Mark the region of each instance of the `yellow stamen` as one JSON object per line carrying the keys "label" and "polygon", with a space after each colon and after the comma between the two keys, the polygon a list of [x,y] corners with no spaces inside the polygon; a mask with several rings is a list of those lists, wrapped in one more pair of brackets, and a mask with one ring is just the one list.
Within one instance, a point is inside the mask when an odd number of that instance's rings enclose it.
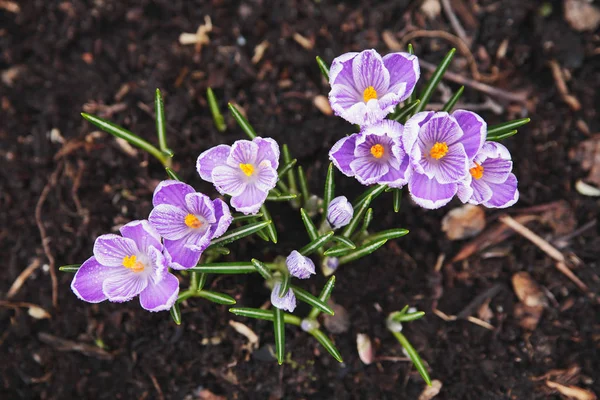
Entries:
{"label": "yellow stamen", "polygon": [[373,156],[378,159],[382,157],[384,155],[385,151],[384,147],[380,144],[376,144],[371,147],[370,151]]}
{"label": "yellow stamen", "polygon": [[431,157],[436,159],[440,159],[445,156],[448,152],[449,148],[445,142],[436,142],[430,151],[430,155]]}
{"label": "yellow stamen", "polygon": [[202,223],[195,215],[191,214],[187,214],[184,220],[185,223],[188,227],[196,229],[201,227]]}
{"label": "yellow stamen", "polygon": [[473,178],[477,179],[477,180],[482,178],[484,170],[484,167],[477,163],[474,164],[477,165],[469,170],[469,171]]}
{"label": "yellow stamen", "polygon": [[251,176],[254,172],[254,166],[251,164],[245,164],[241,163],[240,162],[239,167],[246,176]]}
{"label": "yellow stamen", "polygon": [[378,97],[377,92],[373,86],[370,86],[366,88],[363,93],[363,98],[365,103],[372,99],[377,99]]}
{"label": "yellow stamen", "polygon": [[139,272],[143,271],[145,267],[144,265],[141,261],[137,261],[137,257],[134,255],[130,255],[132,256],[125,256],[122,261],[122,265],[126,268],[130,269],[134,272]]}

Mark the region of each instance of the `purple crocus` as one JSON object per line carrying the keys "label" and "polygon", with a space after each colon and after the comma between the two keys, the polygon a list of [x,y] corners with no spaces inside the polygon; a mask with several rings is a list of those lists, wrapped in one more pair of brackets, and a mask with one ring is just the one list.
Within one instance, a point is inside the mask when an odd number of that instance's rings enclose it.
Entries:
{"label": "purple crocus", "polygon": [[271,302],[273,306],[280,309],[285,310],[289,312],[293,312],[296,307],[296,299],[295,295],[290,288],[283,297],[279,297],[279,293],[281,286],[281,281],[276,281],[271,293]]}
{"label": "purple crocus", "polygon": [[519,192],[517,188],[517,180],[514,174],[511,173],[512,169],[512,165],[511,156],[507,148],[501,144],[494,142],[485,142],[481,149],[474,158],[471,163],[469,171],[471,178],[466,183],[459,185],[458,192],[458,196],[461,201],[473,204],[482,204],[487,207],[494,208],[506,208],[516,203],[519,197]]}
{"label": "purple crocus", "polygon": [[286,263],[287,268],[290,274],[295,277],[301,279],[305,279],[309,278],[311,274],[315,274],[315,266],[313,261],[309,258],[303,255],[294,249],[287,258]]}
{"label": "purple crocus", "polygon": [[242,140],[236,141],[232,146],[220,145],[212,148],[202,153],[197,160],[197,170],[202,179],[213,183],[220,193],[232,196],[231,204],[236,210],[245,214],[256,214],[267,197],[269,191],[275,187],[278,177],[277,170],[279,163],[280,150],[276,141],[270,138],[255,137],[252,141]]}
{"label": "purple crocus", "polygon": [[406,175],[409,163],[401,139],[404,129],[400,123],[390,120],[385,120],[376,124],[363,128],[360,133],[356,133],[339,140],[332,148],[329,153],[330,159],[339,170],[347,176],[354,177],[362,184],[367,185],[378,183],[397,188],[401,187],[407,183]]}
{"label": "purple crocus", "polygon": [[376,123],[384,119],[389,113],[393,111],[395,106],[410,96],[420,75],[420,70],[417,57],[406,53],[392,53],[382,57],[374,50],[366,50],[359,53],[355,52],[346,53],[334,59],[330,69],[329,80],[331,87],[329,98],[330,104],[336,115],[340,116],[351,123],[362,126]]}
{"label": "purple crocus", "polygon": [[473,112],[462,110],[457,110],[451,115],[445,112],[424,112],[418,113],[408,120],[405,126],[403,140],[404,146],[409,156],[411,166],[408,179],[408,186],[412,199],[419,205],[428,209],[436,209],[448,203],[456,194],[460,183],[471,179],[468,171],[469,163],[479,151],[486,137],[486,123],[482,118]]}
{"label": "purple crocus", "polygon": [[151,311],[161,311],[170,309],[176,301],[179,290],[179,283],[177,278],[169,272],[158,232],[145,220],[131,222],[120,228],[121,236],[113,234],[101,235],[96,239],[93,250],[94,256],[85,261],[76,273],[71,285],[71,289],[80,299],[92,303],[98,303],[107,299],[112,302],[126,302],[139,294],[141,306],[145,309]]}
{"label": "purple crocus", "polygon": [[334,230],[345,226],[349,224],[354,214],[354,210],[352,205],[345,196],[338,196],[331,201],[327,209],[327,220]]}
{"label": "purple crocus", "polygon": [[149,221],[163,238],[170,267],[177,269],[185,269],[193,267],[198,263],[202,253],[209,245],[211,240],[224,234],[233,220],[226,203],[219,199],[212,200],[207,196],[194,190],[190,185],[174,180],[164,180],[154,190],[153,201],[154,209],[150,212]]}

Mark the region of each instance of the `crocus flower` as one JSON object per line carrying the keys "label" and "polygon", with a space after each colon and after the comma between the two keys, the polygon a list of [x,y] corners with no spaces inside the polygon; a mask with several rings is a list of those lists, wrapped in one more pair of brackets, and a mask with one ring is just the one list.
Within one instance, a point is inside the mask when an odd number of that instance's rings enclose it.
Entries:
{"label": "crocus flower", "polygon": [[311,274],[315,274],[315,266],[312,260],[295,250],[293,250],[287,258],[286,263],[287,268],[291,275],[297,278],[301,279],[305,279],[309,278]]}
{"label": "crocus flower", "polygon": [[474,158],[471,163],[469,171],[471,178],[466,183],[459,185],[458,196],[463,202],[467,202],[473,204],[482,204],[487,207],[494,208],[504,208],[513,205],[519,199],[519,192],[517,188],[517,180],[514,174],[511,173],[512,167],[511,155],[506,147],[501,144],[493,142],[486,142]]}
{"label": "crocus flower", "polygon": [[376,124],[363,128],[360,133],[353,134],[338,141],[329,152],[330,159],[339,170],[347,176],[354,177],[362,184],[367,185],[378,183],[398,188],[406,184],[407,180],[406,174],[409,164],[401,140],[404,128],[400,123],[390,120],[385,120]]}
{"label": "crocus flower", "polygon": [[212,148],[202,153],[197,160],[197,170],[202,179],[213,183],[220,193],[232,196],[231,204],[236,210],[245,214],[256,214],[267,197],[269,191],[275,187],[278,177],[277,171],[280,153],[278,143],[270,138],[255,137],[252,141],[244,140],[236,141],[232,146],[220,145]]}
{"label": "crocus flower", "polygon": [[420,75],[419,63],[416,56],[405,53],[392,53],[382,57],[374,50],[366,50],[359,53],[355,52],[346,53],[334,59],[330,68],[329,81],[331,88],[329,99],[332,108],[336,115],[340,116],[351,123],[362,126],[376,123],[382,120],[392,111],[396,105],[410,96]]}
{"label": "crocus flower", "polygon": [[346,226],[350,222],[354,214],[354,210],[352,205],[345,196],[338,196],[332,200],[329,204],[327,211],[327,220],[334,230],[344,226]]}
{"label": "crocus flower", "polygon": [[163,238],[170,266],[175,269],[185,269],[193,267],[198,263],[202,253],[209,245],[211,240],[224,234],[232,222],[232,216],[226,203],[219,199],[212,200],[207,196],[194,190],[190,185],[174,180],[164,180],[154,190],[153,201],[154,209],[150,212],[149,221]]}
{"label": "crocus flower", "polygon": [[408,185],[412,199],[419,205],[428,209],[436,209],[448,203],[456,195],[460,182],[471,180],[468,171],[469,161],[474,158],[482,146],[486,136],[487,129],[485,121],[475,113],[458,109],[451,115],[445,112],[424,112],[418,113],[408,120],[405,126],[403,138],[404,147],[409,156],[411,166],[409,174]]}
{"label": "crocus flower", "polygon": [[296,306],[296,298],[292,290],[290,288],[287,292],[283,297],[279,297],[279,293],[281,286],[281,282],[279,281],[275,283],[271,293],[271,302],[273,306],[280,309],[285,310],[289,312],[293,312]]}
{"label": "crocus flower", "polygon": [[83,263],[77,272],[71,284],[71,289],[80,299],[92,303],[98,303],[107,299],[112,302],[126,302],[139,294],[141,306],[145,309],[151,311],[161,311],[170,309],[176,301],[179,290],[179,283],[177,278],[169,272],[158,232],[145,220],[129,222],[120,229],[121,236],[113,234],[100,235],[95,242],[93,251],[94,255]]}

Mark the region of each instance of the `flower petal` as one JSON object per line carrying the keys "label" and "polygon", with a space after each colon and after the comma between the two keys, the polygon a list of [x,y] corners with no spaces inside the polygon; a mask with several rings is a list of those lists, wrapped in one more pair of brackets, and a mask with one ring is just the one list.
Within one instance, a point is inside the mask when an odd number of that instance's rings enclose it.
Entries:
{"label": "flower petal", "polygon": [[347,225],[351,220],[354,214],[354,210],[352,205],[345,196],[338,196],[332,200],[329,204],[327,208],[327,219],[329,223],[333,229],[337,229]]}
{"label": "flower petal", "polygon": [[231,147],[227,145],[219,145],[201,153],[197,160],[197,171],[202,179],[209,182],[213,182],[212,175],[214,168],[225,165],[228,157],[231,151]]}
{"label": "flower petal", "polygon": [[[192,193],[187,195],[185,199],[188,212],[197,216],[201,216],[207,223],[211,224],[216,222],[214,206],[210,198],[202,193]],[[173,237],[168,239],[174,239]]]}
{"label": "flower petal", "polygon": [[462,110],[455,110],[452,115],[458,123],[464,134],[460,140],[464,147],[468,157],[472,160],[481,148],[486,138],[487,132],[487,123],[477,114],[470,111]]}
{"label": "flower petal", "polygon": [[366,133],[381,136],[387,136],[391,138],[401,138],[403,134],[404,130],[404,126],[398,122],[393,120],[384,120],[378,123],[364,127],[361,131],[361,133]]}
{"label": "flower petal", "polygon": [[457,196],[459,198],[461,202],[465,203],[469,202],[469,201],[473,195],[473,191],[474,191],[471,185],[471,181],[470,180],[466,180],[458,183],[458,187]]}
{"label": "flower petal", "polygon": [[272,168],[268,160],[264,160],[258,167],[258,171],[254,173],[256,173],[256,179],[253,183],[259,190],[267,192],[275,187],[278,180],[278,174],[276,170]]}
{"label": "flower petal", "polygon": [[149,260],[149,264],[147,267],[151,268],[151,270],[146,272],[146,273],[152,281],[152,282],[157,283],[161,281],[164,277],[168,271],[167,259],[164,255],[163,252],[151,246],[146,254]]}
{"label": "flower petal", "polygon": [[107,298],[112,302],[125,302],[130,300],[147,287],[149,279],[147,274],[141,272],[137,273],[127,268],[118,268],[108,277],[103,281],[102,289]]}
{"label": "flower petal", "polygon": [[404,127],[402,138],[403,147],[407,153],[411,154],[412,158],[413,148],[417,148],[418,154],[418,158],[420,158],[420,151],[415,144],[419,135],[422,126],[430,120],[436,113],[432,111],[424,111],[416,114],[407,121]]}
{"label": "flower petal", "polygon": [[355,159],[354,153],[356,140],[361,135],[356,133],[346,137],[344,137],[334,144],[329,153],[329,158],[338,169],[344,174],[350,177],[354,176],[354,173],[350,167],[350,163]]}
{"label": "flower petal", "polygon": [[[443,184],[457,182],[464,179],[465,176],[468,172],[468,159],[464,149],[460,143],[449,146],[447,154],[440,159],[435,159],[428,156],[422,158],[419,163],[419,166],[422,167],[422,172],[430,178],[435,177],[438,182]],[[417,172],[421,173],[420,168],[415,168]]]}
{"label": "flower petal", "polygon": [[399,53],[390,53],[383,57],[383,62],[386,69],[388,70],[390,77],[388,92],[393,92],[401,96],[400,101],[402,101],[409,97],[413,91],[420,76],[420,69],[417,57],[408,53],[397,52]]}
{"label": "flower petal", "polygon": [[418,137],[418,142],[422,152],[429,152],[430,148],[436,143],[445,143],[449,146],[453,144],[462,138],[463,134],[462,130],[455,119],[446,112],[437,112],[423,125]]}
{"label": "flower petal", "polygon": [[360,94],[368,87],[372,86],[378,94],[379,97],[388,92],[388,90],[390,79],[390,75],[385,67],[381,57],[374,49],[363,51],[352,60],[352,70],[355,86]]}
{"label": "flower petal", "polygon": [[185,224],[185,219],[188,213],[188,212],[181,208],[171,205],[165,204],[161,204],[155,207],[154,207],[149,216],[149,221],[163,238],[171,240],[176,240],[182,238],[190,232],[191,228]]}
{"label": "flower petal", "polygon": [[115,268],[107,267],[102,265],[92,256],[81,265],[74,277],[71,284],[71,289],[79,299],[83,300],[90,303],[98,303],[103,301],[107,298],[102,290],[103,282],[111,273],[115,271]]}
{"label": "flower petal", "polygon": [[272,168],[277,169],[279,165],[280,149],[278,144],[273,138],[267,138],[257,137],[252,140],[258,145],[258,150],[256,158],[256,163],[258,164],[267,159],[270,163]]}
{"label": "flower petal", "polygon": [[508,178],[512,170],[513,165],[512,161],[504,159],[498,158],[487,158],[481,165],[483,168],[483,174],[482,179],[489,183],[493,183],[498,184],[505,182]]}
{"label": "flower petal", "polygon": [[254,185],[247,185],[244,191],[240,194],[231,198],[231,205],[239,212],[241,212],[247,215],[257,213],[260,208],[266,199],[267,195],[267,192],[261,190]]}
{"label": "flower petal", "polygon": [[164,311],[169,310],[174,304],[177,299],[179,291],[179,281],[173,274],[167,273],[162,281],[158,284],[150,283],[140,294],[140,303],[143,308],[151,312]]}
{"label": "flower petal", "polygon": [[301,279],[305,279],[309,278],[311,274],[315,274],[315,266],[313,261],[309,258],[304,256],[294,249],[286,259],[286,265],[288,270],[291,275],[297,278]]}
{"label": "flower petal", "polygon": [[379,179],[378,183],[387,185],[394,188],[400,188],[407,184],[408,180],[408,174],[410,162],[408,156],[404,155],[400,160],[400,164],[397,168],[390,165],[389,171],[385,174]]}
{"label": "flower petal", "polygon": [[487,202],[483,203],[485,207],[496,208],[506,208],[516,203],[519,197],[518,184],[515,174],[510,174],[508,178],[505,182],[500,184],[492,183],[488,183],[489,186],[493,193],[491,197]]}
{"label": "flower petal", "polygon": [[215,210],[216,223],[211,226],[211,234],[213,238],[219,237],[226,232],[230,225],[233,219],[229,208],[225,202],[220,199],[214,199],[213,202],[213,206]]}
{"label": "flower petal", "polygon": [[190,185],[174,180],[165,180],[160,182],[154,191],[153,198],[153,206],[156,206],[160,204],[168,204],[180,207],[185,209],[185,203],[184,199],[186,194],[196,192]]}
{"label": "flower petal", "polygon": [[436,209],[448,204],[457,192],[457,183],[441,184],[434,179],[436,178],[430,179],[425,175],[412,172],[408,183],[409,191],[413,200],[417,204],[426,209]]}
{"label": "flower petal", "polygon": [[194,236],[205,237],[194,232],[191,232],[186,236],[178,240],[171,240],[165,239],[165,249],[168,254],[167,259],[169,259],[169,267],[178,270],[187,269],[196,266],[203,252],[194,250],[187,246],[190,243],[194,243]]}
{"label": "flower petal", "polygon": [[213,169],[212,176],[212,180],[218,191],[222,194],[227,194],[231,196],[235,196],[238,195],[244,191],[247,185],[247,180],[242,171],[238,168],[234,168],[228,165],[224,166],[220,166]]}
{"label": "flower petal", "polygon": [[271,295],[271,302],[274,307],[291,312],[293,312],[296,307],[296,298],[294,293],[292,289],[289,289],[287,293],[283,297],[279,297],[279,293],[281,285],[281,282],[276,282],[272,290]]}
{"label": "flower petal", "polygon": [[489,200],[492,196],[492,191],[489,185],[482,179],[472,179],[470,186],[472,189],[472,193],[468,201],[471,204],[481,204]]}
{"label": "flower petal", "polygon": [[150,246],[154,247],[161,251],[162,251],[162,244],[160,235],[154,227],[150,224],[148,220],[136,220],[128,223],[120,228],[120,232],[123,237],[131,239],[135,242],[139,251],[146,253]]}
{"label": "flower petal", "polygon": [[126,238],[113,234],[106,234],[98,237],[95,242],[93,252],[96,259],[102,265],[110,267],[122,267],[123,258],[138,254],[139,251],[136,244],[133,239]]}
{"label": "flower petal", "polygon": [[227,164],[233,167],[237,167],[241,164],[255,164],[257,159],[258,148],[259,148],[257,143],[247,140],[239,140],[235,141],[231,149],[231,152],[227,160]]}
{"label": "flower petal", "polygon": [[389,171],[389,166],[387,163],[375,161],[373,157],[360,157],[352,161],[350,165],[351,168],[355,174],[357,180],[364,185],[370,185],[378,182],[379,179]]}
{"label": "flower petal", "polygon": [[329,82],[331,86],[338,83],[344,84],[348,85],[353,86],[354,82],[352,71],[352,60],[360,53],[356,52],[349,52],[336,57],[333,61],[330,68],[329,75]]}

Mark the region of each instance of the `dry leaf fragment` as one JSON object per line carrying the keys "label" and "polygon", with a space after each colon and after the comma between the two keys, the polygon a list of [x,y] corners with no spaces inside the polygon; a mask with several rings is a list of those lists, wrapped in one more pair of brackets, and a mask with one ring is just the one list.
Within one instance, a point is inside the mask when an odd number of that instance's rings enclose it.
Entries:
{"label": "dry leaf fragment", "polygon": [[294,33],[293,35],[293,39],[305,49],[308,50],[312,50],[314,46],[314,39],[312,38],[310,39],[298,33]]}
{"label": "dry leaf fragment", "polygon": [[333,111],[330,105],[329,101],[326,96],[322,95],[317,95],[313,100],[314,105],[325,115],[329,116],[333,115]]}
{"label": "dry leaf fragment", "polygon": [[51,316],[47,311],[40,307],[35,305],[33,305],[28,308],[28,314],[32,317],[36,319],[49,319],[52,317]]}
{"label": "dry leaf fragment", "polygon": [[522,271],[513,275],[512,280],[513,287],[516,294],[520,301],[525,305],[529,307],[546,306],[546,299],[544,294],[537,283],[536,283],[528,272]]}
{"label": "dry leaf fragment", "polygon": [[359,333],[356,340],[357,344],[357,348],[360,360],[366,365],[372,364],[374,357],[374,353],[372,343],[368,335],[366,334]]}
{"label": "dry leaf fragment", "polygon": [[600,134],[593,135],[593,137],[582,142],[574,149],[569,152],[569,157],[574,161],[579,162],[582,169],[589,172],[589,174],[585,181],[597,187],[600,187]]}
{"label": "dry leaf fragment", "polygon": [[253,56],[251,60],[252,64],[257,64],[262,58],[266,50],[269,46],[269,42],[265,40],[259,44],[255,47]]}
{"label": "dry leaf fragment", "polygon": [[595,31],[600,25],[600,8],[593,5],[589,1],[583,0],[565,0],[564,5],[564,11],[566,20],[572,28],[578,31]]}
{"label": "dry leaf fragment", "polygon": [[539,323],[544,308],[543,306],[531,307],[527,306],[522,303],[516,303],[514,310],[514,317],[519,321],[519,325],[524,329],[530,331],[534,331]]}
{"label": "dry leaf fragment", "polygon": [[460,240],[473,237],[479,234],[486,227],[485,214],[482,208],[478,206],[468,204],[454,209],[447,213],[443,219],[441,228],[450,240]]}
{"label": "dry leaf fragment", "polygon": [[255,332],[250,329],[249,327],[242,323],[236,321],[230,320],[229,325],[233,327],[236,331],[244,336],[248,339],[248,344],[244,347],[251,353],[259,347],[259,339]]}
{"label": "dry leaf fragment", "polygon": [[425,388],[418,398],[418,400],[430,400],[434,397],[438,395],[442,387],[442,382],[438,380],[434,380],[431,382],[431,386],[426,386]]}
{"label": "dry leaf fragment", "polygon": [[421,6],[421,11],[426,15],[428,19],[432,20],[436,19],[439,15],[441,11],[441,5],[439,0],[425,0]]}
{"label": "dry leaf fragment", "polygon": [[596,400],[597,396],[590,391],[574,386],[568,385],[570,386],[560,384],[556,382],[550,381],[546,381],[546,385],[551,388],[555,389],[563,395],[571,399],[582,400]]}

